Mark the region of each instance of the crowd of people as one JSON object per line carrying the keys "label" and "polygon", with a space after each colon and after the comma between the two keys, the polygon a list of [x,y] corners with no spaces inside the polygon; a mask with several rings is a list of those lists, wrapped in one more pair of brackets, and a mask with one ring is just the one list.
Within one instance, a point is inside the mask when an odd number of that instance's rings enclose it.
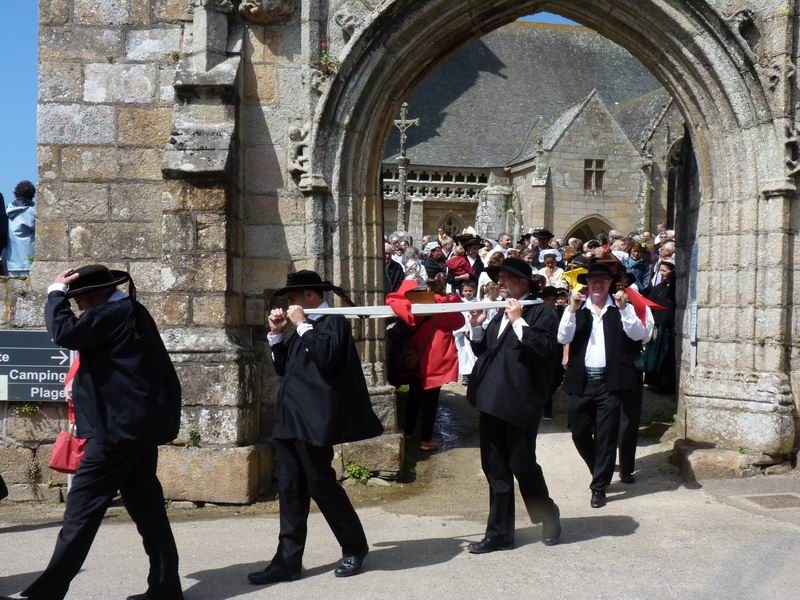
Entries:
{"label": "crowd of people", "polygon": [[33,259],[35,246],[36,206],[35,202],[36,188],[30,181],[21,181],[14,189],[14,201],[7,205],[1,192],[0,195],[0,275],[26,277],[29,273]]}
{"label": "crowd of people", "polygon": [[[627,234],[612,230],[593,239],[558,239],[548,230],[539,228],[515,241],[504,232],[496,240],[482,239],[471,227],[453,238],[440,229],[436,235],[423,237],[419,248],[406,238],[394,237],[384,241],[385,291],[389,300],[412,279],[418,288],[434,291],[437,301],[473,303],[514,298],[500,274],[514,266],[517,273],[529,268],[532,298],[537,298],[552,314],[558,326],[549,356],[536,358],[550,366],[551,378],[535,380],[524,391],[531,397],[541,395],[541,419],[552,420],[554,395],[561,386],[569,397],[569,423],[576,447],[594,475],[593,490],[603,493],[612,475],[618,446],[622,481],[632,482],[644,383],[667,394],[675,390],[675,232],[659,224],[656,232],[638,231]],[[474,347],[481,331],[473,326],[473,312],[467,307],[455,318],[432,317],[411,327],[400,322],[390,325],[388,361],[390,382],[409,387],[404,429],[409,437],[416,435],[418,415],[422,413],[419,435],[421,450],[436,450],[432,435],[441,385],[457,381],[470,386],[480,358]],[[484,331],[508,309],[490,308],[480,322]],[[600,280],[609,287],[593,295],[593,284]],[[438,364],[433,378],[421,362]],[[591,315],[601,324],[602,333],[593,332]],[[600,349],[587,355],[586,346],[597,343]],[[614,367],[602,357],[603,344]],[[621,370],[616,365],[621,356],[626,363]],[[607,317],[607,307],[618,308]],[[598,497],[592,505],[605,503]],[[615,398],[608,402],[609,390]],[[617,302],[617,293],[625,302]]]}

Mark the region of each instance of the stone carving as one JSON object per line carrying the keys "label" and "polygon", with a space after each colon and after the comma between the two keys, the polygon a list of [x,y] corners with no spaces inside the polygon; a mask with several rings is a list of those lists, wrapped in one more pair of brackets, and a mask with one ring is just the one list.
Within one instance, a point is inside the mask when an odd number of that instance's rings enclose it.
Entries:
{"label": "stone carving", "polygon": [[265,23],[270,24],[280,22],[291,17],[296,10],[297,0],[243,0],[239,6],[239,11],[243,18],[261,23]]}
{"label": "stone carving", "polygon": [[304,85],[308,85],[310,90],[320,93],[322,92],[321,87],[325,80],[325,75],[321,70],[311,67],[304,69],[302,75],[302,80]]}
{"label": "stone carving", "polygon": [[310,129],[310,123],[305,123],[302,127],[292,126],[289,131],[288,136],[290,141],[288,151],[288,171],[294,177],[300,177],[305,174],[308,174],[308,163],[309,159],[306,151],[308,147],[307,139]]}
{"label": "stone carving", "polygon": [[788,177],[794,177],[800,174],[800,159],[797,158],[800,153],[800,148],[799,146],[800,138],[794,126],[789,125],[786,129],[786,165],[789,170]]}
{"label": "stone carving", "polygon": [[369,10],[360,2],[356,0],[347,0],[336,11],[333,16],[329,25],[330,46],[329,50],[332,56],[341,56],[343,49],[354,35],[364,26],[368,19],[369,15]]}
{"label": "stone carving", "polygon": [[774,94],[782,82],[791,80],[796,74],[796,66],[789,61],[778,59],[771,64],[768,69],[768,81],[767,88]]}
{"label": "stone carving", "polygon": [[218,12],[229,13],[233,11],[233,4],[231,0],[192,0],[192,8],[204,8],[207,10],[213,10]]}
{"label": "stone carving", "polygon": [[761,39],[761,32],[757,26],[754,14],[749,10],[745,9],[737,12],[726,19],[731,24],[738,35],[744,40],[751,51],[755,52],[758,45]]}
{"label": "stone carving", "polygon": [[355,30],[365,23],[362,18],[356,14],[348,13],[343,6],[343,10],[336,14],[334,18],[335,23],[341,27],[345,35],[345,39],[348,40],[354,34]]}

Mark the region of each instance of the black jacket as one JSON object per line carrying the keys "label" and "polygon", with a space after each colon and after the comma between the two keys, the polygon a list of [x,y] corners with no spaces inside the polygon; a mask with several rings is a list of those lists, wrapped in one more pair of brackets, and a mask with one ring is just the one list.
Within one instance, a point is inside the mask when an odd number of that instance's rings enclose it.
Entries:
{"label": "black jacket", "polygon": [[125,299],[91,308],[76,319],[65,293],[56,291],[49,294],[45,310],[47,328],[56,345],[80,352],[80,366],[73,382],[73,394],[76,416],[77,436],[84,438],[99,438],[109,445],[140,444],[144,445],[168,443],[176,437],[179,429],[181,410],[181,387],[176,373],[153,319],[144,307],[135,300]]}
{"label": "black jacket", "polygon": [[470,377],[467,395],[469,402],[481,411],[525,429],[537,429],[542,409],[547,399],[554,373],[553,350],[557,343],[556,338],[557,325],[554,311],[548,306],[540,304],[524,308],[522,317],[529,325],[523,328],[523,341],[518,339],[510,322],[498,340],[498,333],[503,314],[502,310],[497,313],[487,328],[481,341],[471,343],[473,351],[478,358]]}
{"label": "black jacket", "polygon": [[[609,305],[602,319],[606,359],[606,386],[609,391],[634,391],[642,388],[642,375],[641,342],[631,340],[624,332],[619,308]],[[585,383],[585,355],[593,324],[593,319],[589,308],[584,307],[576,313],[576,329],[569,351],[569,360],[564,379],[563,388],[569,394],[582,394]]]}
{"label": "black jacket", "polygon": [[283,378],[278,393],[272,435],[278,439],[301,439],[315,446],[327,446],[375,437],[383,433],[383,427],[373,411],[361,364],[348,321],[342,316],[322,316],[313,323],[313,329],[300,336],[295,332],[285,341],[272,346],[272,356],[277,374]]}
{"label": "black jacket", "polygon": [[394,260],[390,259],[389,263],[384,265],[384,293],[387,294],[397,291],[402,283],[405,276],[403,266]]}

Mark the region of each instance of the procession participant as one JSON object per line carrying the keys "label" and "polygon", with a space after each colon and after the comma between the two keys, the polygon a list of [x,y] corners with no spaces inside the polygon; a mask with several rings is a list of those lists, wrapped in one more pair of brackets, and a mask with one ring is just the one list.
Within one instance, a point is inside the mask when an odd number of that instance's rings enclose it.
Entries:
{"label": "procession participant", "polygon": [[659,267],[660,282],[649,290],[648,299],[667,309],[654,312],[655,327],[653,339],[645,348],[644,359],[645,383],[666,393],[674,391],[676,382],[675,333],[675,309],[676,303],[674,279],[674,272],[675,266],[672,262],[661,260]]}
{"label": "procession participant", "polygon": [[399,263],[392,259],[393,252],[393,248],[391,244],[385,242],[384,259],[384,293],[387,294],[397,290],[405,276],[403,264]]}
{"label": "procession participant", "polygon": [[470,316],[473,350],[478,358],[470,380],[467,396],[470,403],[478,409],[481,457],[481,464],[490,489],[490,509],[485,537],[479,542],[470,544],[468,552],[477,554],[509,549],[514,546],[514,476],[519,483],[520,491],[530,518],[535,523],[543,523],[542,535],[544,545],[558,544],[561,533],[559,509],[550,497],[542,470],[536,461],[536,437],[547,392],[553,377],[551,355],[555,343],[556,319],[552,309],[542,304],[523,307],[518,301],[537,297],[533,289],[531,266],[520,259],[505,259],[501,265],[487,268],[490,276],[507,290],[509,304],[505,311],[496,315],[484,332],[485,311],[473,311]]}
{"label": "procession participant", "polygon": [[441,247],[437,241],[432,241],[427,244],[424,249],[425,253],[427,256],[423,263],[426,271],[427,279],[434,279],[437,274],[446,272],[445,262],[443,252]]}
{"label": "procession participant", "polygon": [[589,265],[588,273],[578,277],[579,282],[587,285],[589,295],[586,299],[579,293],[573,294],[571,301],[560,322],[558,330],[558,342],[569,346],[569,358],[563,386],[569,397],[569,418],[573,441],[579,453],[586,463],[592,475],[591,492],[591,506],[598,509],[606,504],[606,489],[613,475],[620,419],[620,406],[624,395],[636,394],[641,385],[641,374],[633,364],[641,351],[641,340],[646,336],[645,328],[623,290],[611,297],[610,292],[613,279],[611,268],[607,263],[597,262]]}
{"label": "procession participant", "polygon": [[[132,596],[128,600],[183,599],[178,570],[178,554],[166,513],[163,491],[157,476],[158,445],[170,442],[178,435],[181,410],[181,387],[175,371],[152,317],[136,299],[134,286],[129,274],[99,265],[89,265],[61,273],[49,287],[45,316],[48,331],[56,345],[80,352],[80,366],[73,382],[77,435],[88,439],[84,455],[67,496],[64,520],[51,560],[45,571],[21,594],[32,600],[59,600],[66,596],[70,583],[80,570],[106,511],[118,491],[142,538],[149,561],[148,590],[143,594]],[[74,298],[82,314],[77,318],[70,307],[69,298]],[[129,295],[117,290],[117,286],[129,282]]]}
{"label": "procession participant", "polygon": [[[553,347],[552,357],[553,363],[553,380],[548,392],[547,399],[544,406],[542,416],[542,420],[552,420],[553,414],[553,402],[555,393],[560,386],[563,379],[564,369],[562,365],[564,346],[557,343]],[[563,292],[565,297],[568,293],[567,290],[562,288],[560,289],[549,285],[542,290],[541,297],[544,304],[552,309],[555,313],[557,322],[559,322],[565,308],[564,303],[558,305],[559,291]]]}
{"label": "procession participant", "polygon": [[[338,483],[331,462],[333,458],[333,445],[379,436],[384,429],[373,412],[366,383],[349,322],[342,315],[306,316],[305,310],[328,307],[322,293],[332,290],[346,298],[341,290],[312,271],[303,270],[288,274],[286,286],[276,291],[275,296],[288,296],[289,309],[275,308],[270,313],[268,339],[276,372],[282,379],[277,398],[272,434],[277,456],[280,517],[279,543],[273,559],[265,569],[247,575],[251,584],[262,585],[298,579],[301,575],[310,499],[314,499],[342,549],[342,557],[333,573],[338,577],[352,576],[360,572],[368,550],[368,544],[360,521],[345,492]],[[290,321],[296,330],[284,341],[284,332]]]}
{"label": "procession participant", "polygon": [[512,246],[513,239],[509,234],[505,233],[501,233],[498,237],[497,245],[495,248],[496,251],[501,251],[506,257],[508,251]]}
{"label": "procession participant", "polygon": [[533,229],[532,236],[536,241],[531,248],[535,252],[534,267],[538,269],[544,267],[544,257],[542,253],[550,248],[550,240],[552,240],[554,236],[552,232],[544,228]]}
{"label": "procession participant", "polygon": [[[466,385],[468,382],[468,378],[473,368],[476,358],[472,350],[468,335],[471,330],[468,320],[469,318],[469,312],[468,310],[463,313],[464,317],[464,322],[460,328],[453,331],[458,355],[459,369],[459,376],[462,384]],[[463,302],[467,304],[478,301],[476,294],[476,285],[474,281],[468,280],[462,284],[462,296]]]}

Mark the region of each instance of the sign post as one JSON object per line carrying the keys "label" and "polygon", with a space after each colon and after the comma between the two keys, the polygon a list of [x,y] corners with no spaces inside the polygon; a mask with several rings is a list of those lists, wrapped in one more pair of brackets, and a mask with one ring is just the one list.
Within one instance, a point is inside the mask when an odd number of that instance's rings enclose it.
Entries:
{"label": "sign post", "polygon": [[70,351],[54,345],[47,331],[27,330],[0,330],[0,401],[33,402],[65,402],[64,387],[64,380],[74,357]]}

